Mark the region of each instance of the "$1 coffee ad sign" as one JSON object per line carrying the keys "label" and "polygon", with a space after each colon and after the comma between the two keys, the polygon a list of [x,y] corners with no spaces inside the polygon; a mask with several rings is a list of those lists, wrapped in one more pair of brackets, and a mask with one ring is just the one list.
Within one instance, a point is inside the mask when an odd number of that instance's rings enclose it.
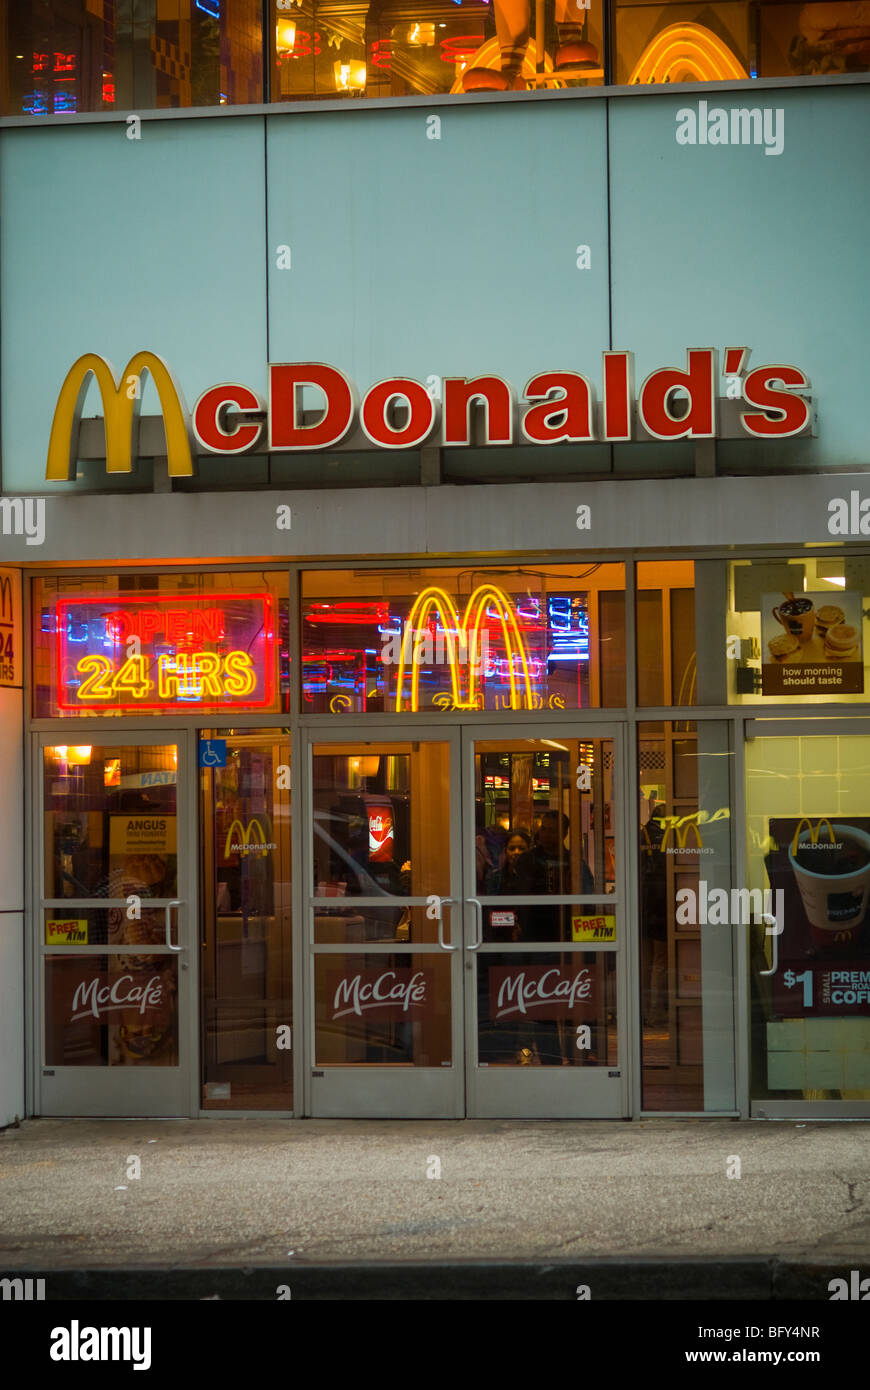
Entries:
{"label": "$1 coffee ad sign", "polygon": [[799,696],[815,694],[863,693],[862,596],[856,592],[831,593],[827,592],[763,594],[761,615],[762,643],[762,692],[764,696]]}

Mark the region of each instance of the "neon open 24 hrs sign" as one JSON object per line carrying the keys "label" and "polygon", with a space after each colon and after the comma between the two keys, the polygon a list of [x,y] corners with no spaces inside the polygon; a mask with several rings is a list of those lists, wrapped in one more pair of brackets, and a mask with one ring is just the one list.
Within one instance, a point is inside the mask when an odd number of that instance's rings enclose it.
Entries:
{"label": "neon open 24 hrs sign", "polygon": [[181,711],[210,706],[256,709],[271,706],[274,693],[275,643],[272,595],[228,593],[198,597],[146,598],[110,597],[61,600],[56,607],[57,637],[57,690],[59,707],[67,711],[168,709]]}

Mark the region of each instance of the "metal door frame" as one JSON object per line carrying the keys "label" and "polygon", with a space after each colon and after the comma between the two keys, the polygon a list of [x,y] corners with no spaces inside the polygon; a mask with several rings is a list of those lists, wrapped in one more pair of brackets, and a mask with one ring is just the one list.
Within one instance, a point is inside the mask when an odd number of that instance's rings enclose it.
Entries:
{"label": "metal door frame", "polygon": [[[410,744],[432,742],[448,744],[451,813],[461,805],[461,745],[459,725],[430,725],[397,719],[388,725],[350,724],[305,727],[302,731],[302,756],[299,776],[293,784],[302,791],[300,890],[297,896],[304,1012],[295,1034],[303,1039],[303,1084],[301,1113],[318,1118],[463,1118],[465,1110],[461,950],[456,948],[462,929],[461,828],[459,815],[451,814],[449,835],[450,857],[450,894],[454,903],[444,908],[443,935],[450,958],[451,1002],[451,1066],[399,1068],[316,1066],[314,968],[317,955],[346,955],[353,945],[313,943],[313,890],[311,849],[314,831],[313,747],[317,744],[350,745],[349,750],[363,750],[366,744]],[[364,944],[357,954],[404,954],[393,942]],[[418,944],[416,953],[438,955],[442,947]],[[427,906],[427,896],[402,899],[410,905]]]}
{"label": "metal door frame", "polygon": [[[194,1117],[199,1114],[199,970],[198,933],[199,851],[197,729],[166,725],[138,728],[95,719],[31,733],[31,782],[28,880],[30,885],[26,938],[26,977],[32,1006],[29,1010],[28,1114],[111,1116]],[[43,961],[46,953],[91,956],[111,953],[90,947],[46,948],[43,938],[45,829],[42,749],[69,739],[86,735],[96,747],[176,745],[179,759],[176,786],[176,825],[178,870],[174,941],[180,944],[177,994],[179,1058],[178,1068],[47,1067],[44,1060],[45,1034],[45,998]],[[73,1098],[59,1110],[49,1097],[52,1071],[61,1074],[53,1088],[61,1092],[63,1082],[73,1083]],[[86,1105],[78,1099],[101,1081],[107,1082],[105,1104]],[[165,1073],[177,1071],[172,1093],[175,1100],[167,1107]],[[163,947],[147,954],[171,954]]]}
{"label": "metal door frame", "polygon": [[[533,740],[537,732],[526,723],[481,723],[462,728],[463,792],[461,823],[464,831],[463,894],[465,925],[463,952],[466,980],[475,980],[475,987],[465,987],[466,1085],[469,1118],[630,1118],[634,1053],[634,1013],[631,1002],[637,993],[629,985],[635,969],[636,944],[633,940],[628,855],[626,735],[624,724],[605,720],[579,722],[568,714],[558,727],[547,727],[547,734],[568,739],[612,739],[615,761],[613,780],[616,894],[596,896],[596,902],[613,902],[617,923],[615,946],[598,945],[597,951],[616,954],[618,1055],[616,1067],[601,1066],[587,1069],[546,1067],[540,1068],[504,1067],[485,1071],[476,1062],[477,973],[471,951],[476,951],[473,900],[476,896],[474,752],[476,741]],[[529,944],[484,943],[479,947],[481,954],[529,953]],[[582,1092],[576,1100],[568,1097],[572,1080]]]}

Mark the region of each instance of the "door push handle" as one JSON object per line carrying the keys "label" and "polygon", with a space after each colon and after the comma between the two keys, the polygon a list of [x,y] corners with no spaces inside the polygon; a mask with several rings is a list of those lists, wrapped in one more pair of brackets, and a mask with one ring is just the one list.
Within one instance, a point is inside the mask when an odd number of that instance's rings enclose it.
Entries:
{"label": "door push handle", "polygon": [[[780,929],[775,917],[770,914],[762,914],[762,919],[766,928],[766,933],[772,937],[772,966],[770,970],[762,971],[757,971],[759,977],[772,976],[776,974],[778,970],[778,937]],[[776,927],[774,931],[769,930],[772,927]]]}
{"label": "door push handle", "polygon": [[183,900],[172,900],[165,906],[165,944],[172,951],[179,952],[184,949],[182,945],[174,945],[171,940],[171,919],[170,915],[173,908],[183,905]]}
{"label": "door push handle", "polygon": [[445,952],[451,952],[457,949],[455,945],[449,944],[444,939],[443,917],[441,909],[445,904],[453,904],[454,900],[450,897],[441,897],[439,901],[437,921],[438,944]]}
{"label": "door push handle", "polygon": [[476,941],[469,943],[467,949],[470,951],[479,949],[483,941],[483,912],[482,905],[477,897],[469,897],[466,901],[472,905],[475,909],[475,919],[477,927],[477,937]]}

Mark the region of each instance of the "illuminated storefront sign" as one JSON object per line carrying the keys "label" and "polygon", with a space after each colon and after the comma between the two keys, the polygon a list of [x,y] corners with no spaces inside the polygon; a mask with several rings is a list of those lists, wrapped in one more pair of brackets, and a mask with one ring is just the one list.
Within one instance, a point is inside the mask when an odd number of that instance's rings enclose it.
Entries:
{"label": "illuminated storefront sign", "polygon": [[113,597],[61,600],[56,606],[57,706],[65,711],[166,709],[182,711],[213,705],[243,709],[266,708],[272,703],[274,690],[275,641],[272,595],[223,593],[205,597],[139,598]]}
{"label": "illuminated storefront sign", "polygon": [[312,709],[331,713],[376,709],[415,713],[427,708],[444,710],[485,709],[497,711],[576,708],[589,704],[590,631],[588,593],[511,593],[486,581],[460,597],[441,584],[431,584],[394,600],[319,600],[303,606],[303,699]]}
{"label": "illuminated storefront sign", "polygon": [[[635,395],[633,352],[604,351],[602,369],[602,404],[597,408],[593,382],[575,371],[551,371],[532,376],[518,401],[514,388],[500,376],[444,377],[431,387],[399,375],[374,383],[362,397],[344,372],[323,363],[279,363],[268,367],[269,402],[244,384],[224,383],[209,388],[198,398],[191,416],[169,366],[155,353],[142,350],[130,358],[120,377],[102,356],[87,352],[73,364],[60,390],[50,437],[45,475],[50,481],[75,479],[81,414],[92,375],[103,399],[107,473],[129,473],[138,454],[138,423],[143,374],[148,373],[158,391],[164,423],[169,476],[190,476],[196,453],[221,455],[257,452],[312,452],[340,447],[414,450],[429,442],[447,447],[537,445],[610,441],[708,439],[719,437],[719,354],[715,348],[688,349],[685,369],[667,367],[650,372]],[[808,376],[798,367],[776,364],[748,370],[749,348],[725,349],[724,369],[729,395],[749,408],[738,411],[743,436],[784,440],[811,431],[812,421]],[[302,393],[316,391],[321,402],[319,412],[303,409]]]}

